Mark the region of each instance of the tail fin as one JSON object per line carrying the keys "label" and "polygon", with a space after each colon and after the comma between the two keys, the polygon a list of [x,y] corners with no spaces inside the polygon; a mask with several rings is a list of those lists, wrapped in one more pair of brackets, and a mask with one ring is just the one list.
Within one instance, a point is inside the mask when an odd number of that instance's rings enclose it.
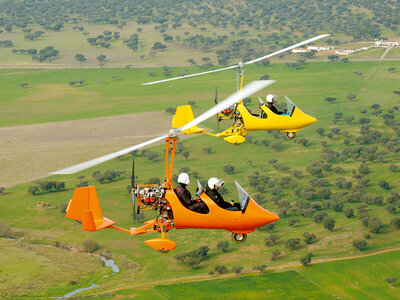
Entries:
{"label": "tail fin", "polygon": [[[183,106],[178,106],[176,110],[176,112],[172,121],[172,127],[175,128],[179,128],[194,120],[194,116],[190,105],[185,105]],[[196,125],[182,132],[186,134],[199,133],[205,131],[205,129],[200,128]]]}
{"label": "tail fin", "polygon": [[66,216],[68,218],[80,221],[82,222],[82,229],[88,231],[95,231],[112,226],[116,222],[103,217],[99,202],[96,191],[94,185],[89,187],[76,188],[73,197],[70,201],[67,209]]}

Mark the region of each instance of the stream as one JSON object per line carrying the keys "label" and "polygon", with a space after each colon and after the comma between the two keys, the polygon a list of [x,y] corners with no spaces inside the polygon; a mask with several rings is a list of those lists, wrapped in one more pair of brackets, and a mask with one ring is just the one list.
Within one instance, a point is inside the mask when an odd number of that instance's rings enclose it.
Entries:
{"label": "stream", "polygon": [[[106,267],[110,267],[112,271],[112,274],[107,275],[107,274],[100,277],[97,277],[92,279],[88,282],[89,286],[84,288],[79,288],[72,291],[68,293],[63,296],[57,297],[50,297],[53,299],[63,299],[71,297],[83,291],[91,289],[99,285],[92,282],[102,278],[106,278],[114,275],[120,271],[118,266],[116,265],[114,260],[113,259],[109,259],[107,260],[104,256],[100,256],[100,259],[104,262],[104,266]],[[45,244],[45,246],[51,247],[55,247],[53,245]],[[6,238],[9,240],[16,241],[14,238]]]}
{"label": "stream", "polygon": [[116,265],[114,260],[112,259],[107,260],[105,257],[101,256],[100,257],[106,267],[110,267],[113,272],[111,275],[104,275],[100,277],[97,277],[92,279],[88,282],[89,286],[84,288],[79,288],[72,291],[60,297],[50,297],[53,299],[63,299],[71,297],[83,291],[91,289],[99,285],[94,283],[93,282],[101,278],[106,278],[110,276],[112,276],[119,272],[119,267]]}

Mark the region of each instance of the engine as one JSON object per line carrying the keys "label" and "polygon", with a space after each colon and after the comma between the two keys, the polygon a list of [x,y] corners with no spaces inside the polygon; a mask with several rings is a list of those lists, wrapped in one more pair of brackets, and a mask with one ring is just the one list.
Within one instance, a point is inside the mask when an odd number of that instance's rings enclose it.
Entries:
{"label": "engine", "polygon": [[145,205],[146,206],[157,206],[159,205],[161,200],[165,200],[164,197],[166,190],[167,189],[163,186],[159,185],[160,186],[150,186],[138,187],[140,188],[136,190],[136,196],[138,197],[138,201]]}

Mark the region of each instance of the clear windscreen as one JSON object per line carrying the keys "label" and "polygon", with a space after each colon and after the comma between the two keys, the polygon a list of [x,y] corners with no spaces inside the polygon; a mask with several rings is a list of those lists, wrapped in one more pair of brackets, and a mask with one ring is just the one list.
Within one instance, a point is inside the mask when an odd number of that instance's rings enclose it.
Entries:
{"label": "clear windscreen", "polygon": [[250,199],[250,197],[248,193],[235,181],[235,182],[237,189],[239,201],[242,213],[244,213],[247,207],[248,203]]}

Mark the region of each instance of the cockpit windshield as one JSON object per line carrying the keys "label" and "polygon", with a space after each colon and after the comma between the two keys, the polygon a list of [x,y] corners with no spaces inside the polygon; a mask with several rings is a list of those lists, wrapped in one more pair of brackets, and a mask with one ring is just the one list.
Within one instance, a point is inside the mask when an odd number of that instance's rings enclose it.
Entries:
{"label": "cockpit windshield", "polygon": [[289,116],[292,116],[292,114],[294,110],[295,106],[296,107],[294,103],[286,96],[285,97],[287,105],[287,112]]}
{"label": "cockpit windshield", "polygon": [[240,206],[242,213],[245,213],[245,211],[249,202],[250,198],[249,194],[235,181],[235,182],[237,189]]}

